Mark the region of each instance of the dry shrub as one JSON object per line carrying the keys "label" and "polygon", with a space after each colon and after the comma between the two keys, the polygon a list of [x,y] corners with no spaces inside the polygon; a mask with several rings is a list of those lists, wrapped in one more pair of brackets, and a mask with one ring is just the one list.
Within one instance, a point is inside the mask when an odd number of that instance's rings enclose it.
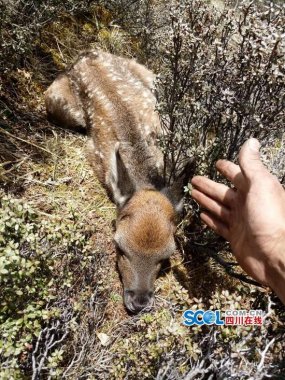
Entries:
{"label": "dry shrub", "polygon": [[[112,257],[108,264],[105,252],[109,246],[106,227],[102,226],[102,217],[107,218],[108,205],[103,207],[102,195],[94,195],[95,205],[87,195],[94,184],[84,182],[85,171],[70,185],[62,175],[64,163],[55,146],[39,130],[45,127],[41,95],[45,86],[59,69],[64,68],[87,43],[120,54],[135,55],[158,73],[157,90],[160,112],[165,134],[160,143],[171,171],[168,181],[172,181],[188,156],[196,156],[198,172],[216,177],[213,164],[218,157],[236,158],[239,147],[248,136],[259,137],[266,148],[267,161],[284,180],[284,85],[284,7],[244,2],[218,10],[205,1],[102,0],[95,2],[68,1],[61,4],[53,0],[41,4],[25,1],[1,3],[1,51],[0,66],[6,77],[2,79],[0,90],[1,133],[1,160],[12,161],[28,159],[35,154],[28,146],[39,145],[37,165],[29,162],[30,176],[25,176],[26,196],[32,202],[38,202],[36,212],[12,197],[3,198],[1,205],[1,228],[6,234],[0,242],[3,289],[0,320],[0,342],[1,378],[102,379],[240,379],[276,377],[284,374],[284,309],[276,299],[274,306],[266,290],[233,280],[224,270],[240,279],[249,281],[234,263],[227,244],[198,224],[198,207],[188,200],[186,206],[188,217],[183,220],[178,236],[186,263],[172,266],[172,273],[158,279],[155,310],[148,314],[128,317],[122,310],[120,288]],[[180,314],[187,308],[220,309],[232,308],[261,309],[269,312],[263,328],[183,327]],[[96,231],[96,242],[91,248],[87,242],[89,215],[91,208],[102,228]],[[65,160],[73,176],[83,153],[79,149],[76,155]],[[74,197],[74,206],[82,205],[82,215],[65,211],[70,198]],[[12,284],[22,299],[18,299],[6,284]],[[11,163],[5,163],[4,169],[11,170]],[[48,158],[42,163],[44,148]],[[67,140],[74,145],[72,138],[67,136]]]}

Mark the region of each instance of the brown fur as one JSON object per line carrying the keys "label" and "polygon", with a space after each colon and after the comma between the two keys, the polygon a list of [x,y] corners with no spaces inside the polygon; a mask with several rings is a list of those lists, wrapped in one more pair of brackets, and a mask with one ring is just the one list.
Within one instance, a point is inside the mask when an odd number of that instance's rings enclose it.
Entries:
{"label": "brown fur", "polygon": [[162,194],[153,190],[142,190],[135,194],[120,215],[119,222],[129,233],[126,239],[126,244],[134,251],[143,253],[145,255],[156,255],[160,252],[164,252],[167,248],[169,240],[173,233],[173,227],[172,223],[175,218],[175,214],[173,206],[167,198]]}
{"label": "brown fur", "polygon": [[162,260],[170,256],[175,247],[174,238],[176,206],[181,197],[171,193],[171,189],[164,190],[163,165],[163,155],[155,143],[161,131],[159,118],[155,109],[156,101],[152,91],[154,74],[135,61],[100,52],[89,52],[79,58],[68,71],[57,78],[47,90],[45,99],[48,117],[61,126],[72,129],[85,128],[90,137],[88,150],[89,159],[98,178],[118,207],[117,229],[115,239],[119,254],[118,263],[125,291],[124,296],[126,306],[133,311],[137,311],[149,304],[152,298],[153,284]]}

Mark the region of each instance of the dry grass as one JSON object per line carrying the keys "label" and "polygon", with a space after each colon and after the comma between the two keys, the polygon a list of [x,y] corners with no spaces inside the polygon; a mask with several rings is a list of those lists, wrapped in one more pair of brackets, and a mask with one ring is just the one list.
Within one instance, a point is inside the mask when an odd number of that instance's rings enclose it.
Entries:
{"label": "dry grass", "polygon": [[[57,367],[58,374],[54,374],[51,378],[72,379],[152,379],[184,379],[196,365],[200,365],[208,346],[213,343],[212,356],[202,365],[211,368],[212,373],[219,373],[223,360],[230,360],[238,374],[244,371],[244,352],[251,347],[251,373],[255,373],[261,357],[258,350],[262,351],[267,343],[274,325],[279,326],[280,322],[278,315],[274,311],[260,336],[258,327],[244,328],[188,328],[182,325],[182,312],[188,308],[219,309],[233,308],[246,309],[267,307],[266,292],[261,292],[249,285],[243,285],[229,276],[206,254],[192,252],[191,261],[183,262],[183,255],[178,252],[171,258],[170,266],[156,282],[156,303],[153,312],[136,316],[128,315],[122,303],[122,287],[116,267],[116,259],[112,239],[112,222],[115,218],[115,208],[94,176],[85,156],[85,148],[86,138],[62,131],[51,129],[52,133],[42,133],[39,139],[42,148],[50,152],[43,160],[25,159],[25,171],[21,178],[22,189],[21,196],[29,204],[45,219],[54,218],[59,220],[72,219],[79,221],[90,234],[91,253],[103,255],[100,264],[96,269],[98,278],[94,289],[86,284],[86,288],[74,287],[72,304],[75,309],[80,308],[80,319],[76,319],[66,339],[56,347],[63,350],[62,366]],[[268,350],[277,358],[280,348],[279,335],[275,334],[276,340]],[[248,342],[242,343],[248,333],[253,335]],[[233,347],[232,360],[228,352],[230,346]],[[189,258],[189,252],[184,256]]]}
{"label": "dry grass", "polygon": [[84,222],[89,225],[94,216],[98,219],[104,217],[105,223],[111,221],[115,216],[115,206],[109,202],[103,189],[94,176],[85,156],[85,149],[86,138],[79,136],[75,136],[67,132],[59,133],[53,130],[53,137],[44,137],[45,147],[51,154],[50,158],[43,163],[30,161],[30,165],[29,169],[24,177],[25,190],[23,196],[37,208],[44,212],[61,213],[61,215],[68,215],[73,213]]}
{"label": "dry grass", "polygon": [[[77,22],[67,16],[60,18],[62,24],[54,22],[46,28],[41,47],[49,57],[48,62],[34,59],[25,70],[13,72],[9,78],[14,78],[5,89],[5,107],[0,115],[4,120],[4,132],[0,134],[0,145],[1,164],[0,179],[6,191],[12,191],[30,205],[45,220],[77,220],[91,237],[88,255],[101,258],[94,262],[95,268],[86,268],[83,274],[74,263],[71,267],[78,278],[70,292],[72,297],[62,288],[57,289],[55,302],[61,303],[64,297],[63,315],[70,312],[75,317],[68,321],[68,334],[55,348],[62,351],[62,357],[56,369],[49,367],[42,374],[42,378],[61,379],[176,379],[247,379],[247,373],[257,380],[261,369],[264,374],[282,364],[284,345],[284,311],[277,300],[272,311],[267,289],[260,289],[233,278],[201,247],[197,253],[181,244],[182,249],[174,254],[169,265],[156,282],[155,307],[149,314],[129,315],[122,303],[122,287],[116,266],[115,250],[112,242],[113,224],[116,214],[114,206],[108,199],[104,190],[96,179],[85,157],[86,138],[49,126],[45,120],[43,104],[43,92],[53,73],[69,64],[78,50],[83,47],[82,36],[88,36],[90,44],[99,44],[110,51],[130,54],[138,49],[137,42],[133,48],[127,35],[119,29],[106,27],[111,21],[109,12],[103,12],[101,29],[95,22]],[[182,323],[182,312],[188,308],[219,309],[223,310],[229,308],[270,310],[270,315],[264,327],[201,327],[186,328]],[[31,350],[35,350],[37,340],[33,340]],[[16,96],[17,103],[13,109],[13,96]],[[0,379],[10,378],[1,373],[0,369]],[[27,360],[31,360],[29,353],[25,352]],[[55,276],[60,276],[60,265]],[[52,64],[52,74],[47,70]],[[273,338],[273,343],[264,351]],[[183,240],[183,236],[179,236],[179,242]]]}
{"label": "dry grass", "polygon": [[[93,234],[91,239],[94,252],[104,252],[105,258],[97,269],[100,274],[99,286],[104,302],[104,312],[96,313],[96,297],[92,308],[87,303],[82,303],[81,318],[71,336],[63,343],[67,351],[65,359],[68,363],[62,370],[62,378],[75,379],[81,378],[120,379],[130,378],[151,379],[156,373],[166,371],[168,361],[177,356],[177,363],[172,362],[176,375],[183,378],[194,363],[198,363],[203,354],[205,347],[201,343],[208,335],[206,329],[194,328],[190,329],[182,325],[181,314],[186,309],[211,308],[215,309],[236,308],[250,309],[254,303],[257,296],[264,300],[265,294],[259,293],[250,286],[242,286],[235,280],[228,276],[206,255],[194,255],[192,261],[185,264],[179,251],[172,257],[170,266],[156,282],[156,305],[152,312],[144,315],[132,316],[127,313],[122,303],[122,289],[115,263],[115,253],[112,241],[112,221],[115,217],[115,208],[108,200],[104,191],[94,176],[85,158],[84,149],[86,139],[66,132],[59,133],[54,130],[53,137],[43,137],[46,149],[52,152],[52,156],[43,163],[30,162],[30,169],[25,178],[25,190],[23,194],[24,199],[40,212],[55,218],[76,218],[86,225],[86,229],[90,229]],[[216,356],[221,355],[219,350],[235,341],[242,341],[249,330],[242,327],[222,329],[216,328],[218,334],[222,333],[216,348]],[[75,299],[80,300],[84,293],[84,289],[77,289]],[[264,347],[264,341],[260,341],[256,349]],[[255,336],[258,328],[251,328],[251,333]],[[90,324],[95,326],[90,332]],[[88,298],[92,299],[92,291]],[[237,353],[241,348],[237,345]]]}

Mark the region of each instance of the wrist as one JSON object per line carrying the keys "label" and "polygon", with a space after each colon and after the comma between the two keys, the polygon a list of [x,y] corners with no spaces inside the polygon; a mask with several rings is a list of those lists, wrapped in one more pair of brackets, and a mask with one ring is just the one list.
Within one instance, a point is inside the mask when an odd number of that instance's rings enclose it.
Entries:
{"label": "wrist", "polygon": [[[275,258],[274,262],[271,262],[270,266],[268,268],[268,284],[272,290],[273,290],[283,303],[284,305],[285,303],[285,256],[284,254]],[[285,246],[282,248],[285,249]]]}

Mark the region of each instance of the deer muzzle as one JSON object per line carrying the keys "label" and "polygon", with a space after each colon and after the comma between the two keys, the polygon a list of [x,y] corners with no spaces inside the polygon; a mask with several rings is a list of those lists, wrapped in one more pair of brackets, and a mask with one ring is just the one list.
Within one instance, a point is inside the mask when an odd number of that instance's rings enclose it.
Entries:
{"label": "deer muzzle", "polygon": [[128,289],[124,291],[124,302],[127,309],[133,313],[137,313],[141,311],[149,311],[153,305],[154,301],[153,291],[148,291],[128,290]]}

